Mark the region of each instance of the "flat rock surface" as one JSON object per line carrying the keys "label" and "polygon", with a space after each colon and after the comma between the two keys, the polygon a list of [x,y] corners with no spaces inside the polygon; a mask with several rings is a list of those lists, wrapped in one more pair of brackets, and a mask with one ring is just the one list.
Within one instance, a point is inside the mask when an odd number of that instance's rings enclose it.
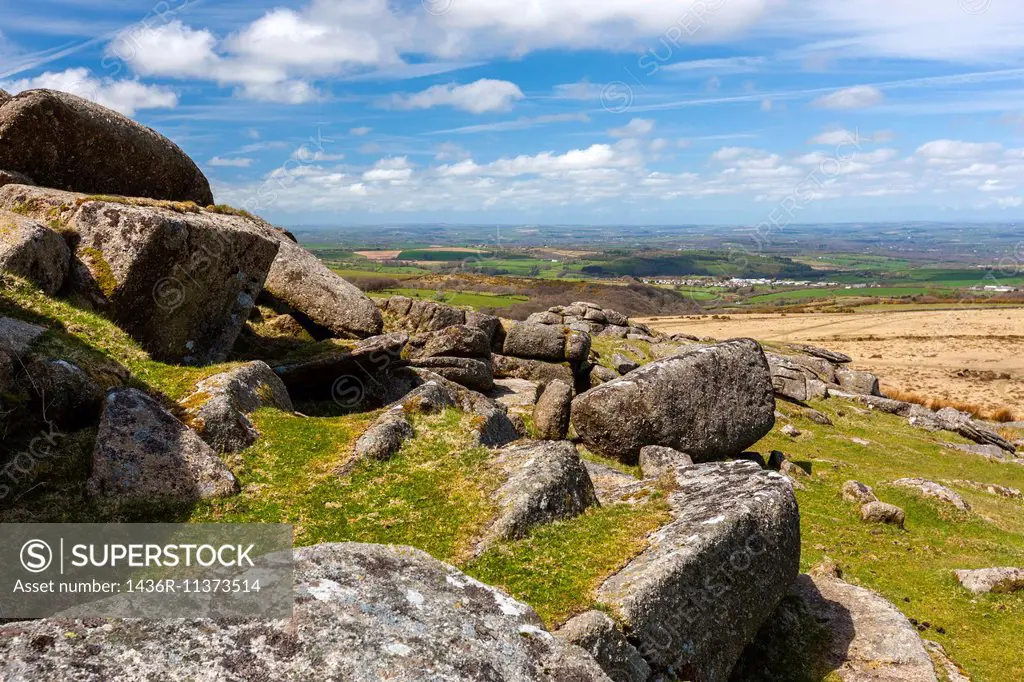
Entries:
{"label": "flat rock surface", "polygon": [[8,211],[0,210],[0,271],[9,272],[32,282],[48,295],[55,295],[61,288],[69,271],[71,255],[69,248],[61,235],[36,221]]}
{"label": "flat rock surface", "polygon": [[995,568],[971,570],[960,570],[956,571],[957,578],[964,587],[976,594],[992,592],[1001,593],[1009,593],[1024,590],[1024,568],[1002,567],[1004,568]]}
{"label": "flat rock surface", "polygon": [[608,678],[587,652],[549,634],[534,610],[420,551],[408,548],[353,544],[326,544],[295,550],[295,614],[290,621],[244,620],[223,621],[203,620],[38,621],[6,624],[0,630],[0,678],[12,682],[63,680],[78,682],[134,682],[138,680],[165,680],[169,682],[225,682],[341,680],[356,682],[420,682],[428,679],[434,682],[607,682]]}
{"label": "flat rock surface", "polygon": [[791,484],[781,474],[764,471],[752,462],[738,461],[681,468],[676,471],[677,490],[668,497],[674,520],[651,536],[650,547],[598,588],[597,601],[609,608],[655,673],[674,669],[680,678],[713,682],[726,679],[746,645],[775,609],[798,572],[800,549],[799,513]]}
{"label": "flat rock surface", "polygon": [[892,485],[917,491],[926,497],[938,500],[951,505],[962,511],[968,511],[972,508],[960,495],[951,489],[935,482],[919,478],[904,478],[893,481]]}

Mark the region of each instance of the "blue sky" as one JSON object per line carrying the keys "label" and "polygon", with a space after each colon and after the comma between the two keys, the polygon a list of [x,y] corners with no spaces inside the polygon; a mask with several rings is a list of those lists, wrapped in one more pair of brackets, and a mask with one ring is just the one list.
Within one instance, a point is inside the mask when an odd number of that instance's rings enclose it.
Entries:
{"label": "blue sky", "polygon": [[219,201],[244,206],[283,224],[446,222],[521,223],[709,223],[738,224],[890,220],[1015,221],[1024,210],[1024,3],[998,0],[321,0],[299,3],[229,0],[99,1],[93,0],[0,0],[0,86],[13,92],[36,87],[64,89],[116,108],[175,139],[208,173]]}

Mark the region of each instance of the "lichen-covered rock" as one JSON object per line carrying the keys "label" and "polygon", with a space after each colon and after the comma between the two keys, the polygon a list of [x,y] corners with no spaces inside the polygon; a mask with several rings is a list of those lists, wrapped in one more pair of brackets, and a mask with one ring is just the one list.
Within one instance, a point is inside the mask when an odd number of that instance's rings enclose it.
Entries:
{"label": "lichen-covered rock", "polygon": [[513,357],[493,353],[491,360],[493,373],[496,378],[513,378],[534,381],[545,385],[554,380],[559,380],[572,386],[574,382],[574,372],[568,365]]}
{"label": "lichen-covered rock", "polygon": [[844,483],[842,489],[842,496],[845,501],[854,503],[865,504],[878,501],[878,499],[871,487],[860,482],[851,480]]}
{"label": "lichen-covered rock", "polygon": [[596,365],[591,370],[590,375],[591,387],[595,387],[608,382],[613,381],[619,378],[620,374],[614,370],[600,365]]}
{"label": "lichen-covered rock", "polygon": [[531,529],[539,525],[575,517],[597,503],[594,488],[586,469],[573,444],[566,441],[538,441],[520,445],[514,445],[499,451],[496,461],[509,477],[497,494],[498,515],[488,530],[480,546],[480,551],[497,541],[518,539],[526,536]]}
{"label": "lichen-covered rock", "polygon": [[465,326],[483,331],[488,339],[488,343],[492,346],[497,343],[498,338],[503,331],[500,319],[496,316],[483,313],[471,310],[465,312]]}
{"label": "lichen-covered rock", "polygon": [[904,478],[893,481],[892,485],[917,491],[926,497],[936,499],[942,502],[953,506],[962,511],[968,511],[972,508],[958,493],[947,487],[934,482],[919,478]]}
{"label": "lichen-covered rock", "polygon": [[905,514],[904,510],[894,505],[875,500],[863,505],[860,510],[861,520],[868,522],[879,523],[897,526],[903,528],[905,524]]}
{"label": "lichen-covered rock", "polygon": [[990,593],[1010,593],[1024,590],[1024,569],[1009,567],[972,570],[960,570],[954,571],[958,580],[966,589],[975,594]]}
{"label": "lichen-covered rock", "polygon": [[399,451],[404,443],[415,436],[415,430],[403,412],[399,411],[389,411],[368,428],[357,441],[355,447],[355,453],[358,458],[374,459],[380,461],[386,461]]}
{"label": "lichen-covered rock", "polygon": [[822,359],[834,364],[847,364],[852,362],[852,358],[846,354],[811,345],[797,344],[790,344],[790,347],[806,355]]}
{"label": "lichen-covered rock", "polygon": [[79,367],[67,361],[50,359],[33,362],[19,375],[19,380],[32,400],[33,412],[41,416],[46,422],[69,428],[95,424],[104,396],[103,391],[97,383]]}
{"label": "lichen-covered rock", "polygon": [[0,678],[7,680],[74,680],[78,682],[133,682],[142,679],[176,682],[223,682],[341,680],[348,682],[422,682],[479,682],[486,679],[507,682],[608,682],[608,678],[587,652],[549,634],[533,609],[414,548],[347,543],[318,545],[295,550],[294,615],[290,620],[239,619],[225,620],[42,620],[6,625],[0,636]]}
{"label": "lichen-covered rock", "polygon": [[135,389],[116,389],[107,394],[92,457],[92,474],[86,486],[92,496],[149,501],[160,498],[190,501],[206,498],[230,496],[238,492],[237,480],[209,446],[193,431],[184,425],[149,396]]}
{"label": "lichen-covered rock", "polygon": [[569,620],[555,634],[560,638],[587,651],[598,663],[607,675],[615,682],[647,682],[651,673],[650,667],[637,650],[626,638],[611,618],[599,611],[588,611]]}
{"label": "lichen-covered rock", "polygon": [[71,252],[61,235],[32,219],[0,209],[0,271],[8,272],[26,279],[35,284],[46,294],[53,295],[61,289],[70,268]]}
{"label": "lichen-covered rock", "polygon": [[88,193],[118,195],[177,201],[190,201],[202,206],[213,205],[214,199],[208,181],[193,161],[176,145],[160,134],[109,109],[68,93],[42,89],[26,91],[0,104],[0,168],[24,173],[43,186]]}
{"label": "lichen-covered rock", "polygon": [[239,452],[255,443],[259,434],[247,415],[265,407],[270,407],[289,412],[295,410],[284,383],[266,363],[257,361],[200,382],[193,393],[182,401],[189,423],[211,447],[220,452]]}
{"label": "lichen-covered rock", "polygon": [[659,446],[647,446],[641,449],[639,457],[639,465],[644,477],[648,479],[658,478],[667,473],[674,471],[677,467],[693,465],[692,458],[686,454],[670,448]]}
{"label": "lichen-covered rock", "polygon": [[877,376],[868,372],[842,369],[836,372],[837,380],[840,386],[844,389],[857,394],[876,396],[882,396],[879,386],[879,381]]}
{"label": "lichen-covered rock", "polygon": [[562,440],[566,438],[570,424],[570,411],[573,394],[573,388],[561,381],[556,380],[549,383],[534,408],[533,415],[538,438],[551,441]]}
{"label": "lichen-covered rock", "polygon": [[631,464],[636,462],[641,448],[647,445],[660,445],[687,452],[696,463],[725,458],[741,453],[769,432],[774,424],[774,391],[768,364],[759,345],[751,340],[737,340],[687,352],[648,364],[621,378],[594,388],[575,398],[572,407],[572,423],[589,449]]}
{"label": "lichen-covered rock", "polygon": [[104,309],[115,322],[132,336],[157,360],[203,365],[225,359],[250,314],[277,253],[277,244],[260,233],[257,223],[241,216],[139,204],[130,200],[91,200],[88,196],[14,185],[0,187],[0,205],[9,209],[20,204],[42,221],[55,210],[64,230],[78,240],[69,284],[78,295]]}
{"label": "lichen-covered rock", "polygon": [[756,464],[741,461],[680,468],[675,471],[677,489],[668,496],[674,520],[650,537],[650,547],[598,588],[597,601],[609,608],[656,675],[673,671],[676,678],[716,682],[727,679],[741,652],[782,599],[798,572],[800,552],[799,512],[791,484],[779,473],[762,471]]}

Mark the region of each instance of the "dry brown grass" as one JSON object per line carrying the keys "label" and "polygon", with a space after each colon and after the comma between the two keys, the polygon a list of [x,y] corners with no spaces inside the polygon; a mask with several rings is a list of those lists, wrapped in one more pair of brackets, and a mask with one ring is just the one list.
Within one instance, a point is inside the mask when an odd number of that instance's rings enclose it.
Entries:
{"label": "dry brown grass", "polygon": [[986,409],[978,404],[939,397],[927,397],[887,385],[883,387],[883,394],[892,399],[923,406],[934,411],[949,407],[969,414],[978,419],[1004,423],[1017,421],[1017,417],[1013,411],[1005,407]]}

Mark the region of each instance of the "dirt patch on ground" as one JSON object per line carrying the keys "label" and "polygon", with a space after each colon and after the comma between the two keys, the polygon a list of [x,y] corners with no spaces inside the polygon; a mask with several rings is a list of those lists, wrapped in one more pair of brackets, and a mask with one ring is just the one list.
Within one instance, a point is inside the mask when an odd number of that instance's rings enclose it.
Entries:
{"label": "dirt patch on ground", "polygon": [[769,314],[668,318],[647,320],[653,328],[666,333],[682,332],[716,338],[751,337],[768,342],[797,342],[819,344],[848,354],[855,358],[854,367],[877,373],[885,384],[921,395],[977,404],[989,409],[1007,407],[1019,414],[1024,414],[1024,308],[1002,309],[981,309],[961,308],[953,310],[912,311],[830,314]]}

